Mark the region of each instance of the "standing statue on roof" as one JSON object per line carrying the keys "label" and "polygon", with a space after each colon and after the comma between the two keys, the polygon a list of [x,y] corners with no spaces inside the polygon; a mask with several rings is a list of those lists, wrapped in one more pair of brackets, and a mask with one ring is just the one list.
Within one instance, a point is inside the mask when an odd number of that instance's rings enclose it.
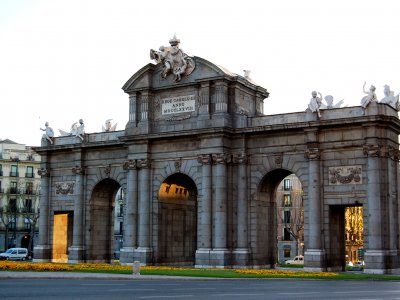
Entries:
{"label": "standing statue on roof", "polygon": [[[308,105],[308,109],[312,112],[317,112],[318,119],[319,118],[321,117],[320,108],[322,104],[322,97],[321,93],[314,91],[312,91],[312,99],[311,97],[310,102]],[[319,97],[316,95],[319,94]]]}
{"label": "standing statue on roof", "polygon": [[42,137],[42,140],[46,140],[52,144],[53,144],[54,132],[52,128],[50,127],[48,122],[45,122],[45,127],[44,129],[40,128],[42,131],[46,131],[45,132]]}
{"label": "standing statue on roof", "polygon": [[376,89],[374,85],[371,85],[368,92],[365,89],[366,82],[364,82],[363,88],[363,92],[367,95],[362,98],[361,101],[361,105],[363,110],[363,114],[365,114],[365,110],[368,105],[372,102],[377,102],[377,97],[375,91]]}
{"label": "standing statue on roof", "polygon": [[399,98],[400,94],[396,94],[398,95],[394,96],[394,91],[392,91],[390,90],[390,86],[386,85],[384,87],[384,93],[385,97],[380,100],[380,103],[384,103],[388,104],[392,107],[397,110],[399,110]]}
{"label": "standing statue on roof", "polygon": [[161,78],[165,78],[171,73],[175,76],[174,81],[179,82],[183,76],[190,75],[193,71],[195,67],[194,60],[184,53],[182,49],[179,48],[180,40],[174,35],[173,39],[169,39],[170,47],[161,46],[158,51],[151,49],[150,52],[150,58],[154,60],[158,63],[163,63],[164,68],[161,74]]}

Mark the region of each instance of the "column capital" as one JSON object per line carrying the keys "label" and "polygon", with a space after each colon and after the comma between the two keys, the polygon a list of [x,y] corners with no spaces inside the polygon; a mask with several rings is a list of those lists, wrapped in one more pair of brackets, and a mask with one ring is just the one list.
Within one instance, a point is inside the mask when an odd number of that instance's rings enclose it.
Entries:
{"label": "column capital", "polygon": [[317,160],[319,159],[321,154],[320,155],[320,150],[317,148],[308,148],[305,152],[305,157],[309,159],[310,160]]}
{"label": "column capital", "polygon": [[377,144],[365,144],[363,147],[363,151],[364,155],[368,156],[369,157],[381,157],[382,155],[381,146]]}
{"label": "column capital", "polygon": [[150,168],[151,164],[151,163],[150,159],[146,159],[148,158],[144,159],[138,159],[137,162],[137,167],[140,168],[145,169]]}
{"label": "column capital", "polygon": [[249,159],[249,156],[245,153],[234,153],[232,156],[232,162],[236,164],[247,164]]}
{"label": "column capital", "polygon": [[50,176],[50,172],[49,169],[43,168],[39,168],[37,172],[39,176],[45,177],[49,177]]}
{"label": "column capital", "polygon": [[231,162],[231,156],[226,154],[227,153],[219,153],[217,154],[212,154],[212,162],[215,164],[226,164]]}
{"label": "column capital", "polygon": [[83,166],[80,166],[76,165],[76,166],[72,168],[72,172],[77,175],[83,175],[85,172],[85,170]]}
{"label": "column capital", "polygon": [[397,149],[391,146],[389,146],[388,149],[387,153],[389,158],[397,162],[399,161],[400,157],[400,151]]}
{"label": "column capital", "polygon": [[126,170],[133,170],[137,169],[137,161],[135,160],[128,160],[123,163],[123,169]]}
{"label": "column capital", "polygon": [[210,165],[212,163],[212,159],[210,154],[201,154],[199,155],[198,155],[197,159],[200,164],[205,165]]}

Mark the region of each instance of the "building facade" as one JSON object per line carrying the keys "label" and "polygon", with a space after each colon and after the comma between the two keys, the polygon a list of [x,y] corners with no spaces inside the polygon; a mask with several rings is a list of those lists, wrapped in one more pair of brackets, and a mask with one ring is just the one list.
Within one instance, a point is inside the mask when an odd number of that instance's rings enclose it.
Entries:
{"label": "building facade", "polygon": [[300,180],[293,174],[292,174],[284,178],[278,186],[276,193],[277,213],[277,240],[278,262],[283,263],[287,260],[291,259],[298,255],[304,255],[304,215],[303,192]]}
{"label": "building facade", "polygon": [[144,265],[181,264],[199,267],[272,267],[278,261],[276,247],[277,220],[276,190],[280,182],[291,173],[297,175],[303,189],[304,215],[304,246],[305,268],[309,270],[343,270],[345,266],[345,244],[344,231],[345,206],[364,206],[366,217],[364,221],[365,241],[365,273],[391,273],[399,271],[398,170],[398,137],[400,126],[397,111],[385,104],[371,103],[364,112],[360,106],[321,111],[321,117],[309,111],[278,115],[264,115],[263,104],[269,93],[246,76],[234,74],[202,58],[193,57],[178,68],[172,68],[166,54],[151,54],[161,59],[156,65],[148,64],[134,74],[122,88],[128,95],[129,120],[124,131],[86,134],[82,137],[70,136],[55,138],[52,144],[45,141],[36,150],[41,156],[41,210],[39,243],[35,248],[36,261],[51,261],[58,258],[54,249],[61,246],[69,262],[110,262],[114,254],[115,195],[121,187],[126,198],[123,213],[123,247],[120,254],[120,262],[127,265],[139,260]]}
{"label": "building facade", "polygon": [[32,250],[38,239],[39,198],[40,182],[41,179],[37,172],[40,166],[40,156],[29,147],[7,139],[5,140],[0,140],[0,235],[0,251],[4,251],[12,247],[23,247]]}

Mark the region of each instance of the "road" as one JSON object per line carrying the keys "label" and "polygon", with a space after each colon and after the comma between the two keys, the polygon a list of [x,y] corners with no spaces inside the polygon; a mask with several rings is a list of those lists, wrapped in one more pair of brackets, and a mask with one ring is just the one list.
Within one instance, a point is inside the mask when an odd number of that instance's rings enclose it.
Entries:
{"label": "road", "polygon": [[204,280],[200,279],[190,280],[169,279],[135,280],[104,280],[60,279],[1,279],[0,284],[0,299],[94,299],[98,300],[107,299],[125,299],[158,300],[172,299],[207,300],[222,300],[227,299],[231,300],[286,299],[382,299],[400,299],[400,282],[380,281],[336,281],[314,280],[281,280],[277,279],[261,280]]}

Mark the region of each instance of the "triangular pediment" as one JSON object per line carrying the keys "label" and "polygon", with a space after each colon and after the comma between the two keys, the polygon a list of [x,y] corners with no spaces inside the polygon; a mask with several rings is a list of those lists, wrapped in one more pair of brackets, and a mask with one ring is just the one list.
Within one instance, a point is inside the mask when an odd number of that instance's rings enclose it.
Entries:
{"label": "triangular pediment", "polygon": [[227,70],[200,57],[194,57],[192,58],[195,63],[195,67],[192,73],[186,76],[183,76],[180,81],[176,82],[174,76],[171,74],[162,79],[163,67],[164,69],[162,62],[156,65],[151,63],[145,66],[134,74],[125,84],[122,88],[126,93],[146,89],[161,89],[178,87],[184,85],[188,85],[207,80],[222,78],[233,79],[239,76]]}

